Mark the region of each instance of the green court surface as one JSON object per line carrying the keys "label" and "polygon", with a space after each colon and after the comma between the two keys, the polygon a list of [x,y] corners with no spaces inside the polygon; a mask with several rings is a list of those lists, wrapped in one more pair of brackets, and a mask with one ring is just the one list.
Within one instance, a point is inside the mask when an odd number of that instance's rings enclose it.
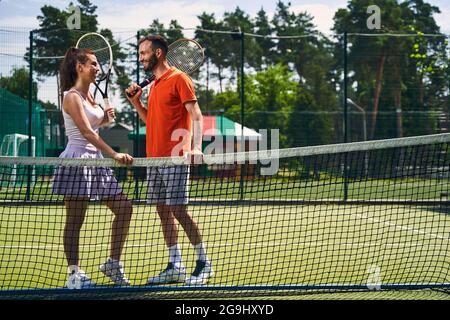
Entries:
{"label": "green court surface", "polygon": [[[199,224],[216,273],[207,286],[238,285],[275,285],[368,284],[374,281],[384,284],[406,284],[449,283],[450,217],[448,205],[405,205],[395,204],[359,205],[317,204],[313,205],[238,205],[234,206],[190,205],[190,211]],[[1,206],[2,224],[0,228],[0,254],[2,266],[0,270],[0,290],[30,288],[63,288],[66,278],[66,263],[63,251],[62,242],[65,214],[64,206],[28,205],[24,206]],[[131,228],[124,252],[123,260],[126,272],[133,286],[145,285],[147,278],[158,273],[166,266],[168,259],[159,220],[153,205],[135,205]],[[80,251],[81,266],[97,284],[104,285],[112,284],[97,268],[108,256],[112,214],[104,205],[90,204],[81,236]],[[184,233],[180,229],[180,243],[188,273],[193,271],[195,260],[195,253]],[[344,298],[361,298],[375,296],[380,299],[392,297],[392,292],[369,292],[365,293],[338,293]],[[299,298],[338,297],[334,294],[326,293],[315,295],[290,295]],[[416,291],[397,293],[399,299],[418,296]],[[425,299],[442,298],[440,293],[433,291]],[[265,296],[270,296],[270,292],[265,291]],[[283,294],[280,298],[289,298]]]}
{"label": "green court surface", "polygon": [[[244,199],[260,200],[265,199],[302,200],[343,200],[345,181],[341,178],[323,175],[317,180],[312,179],[302,180],[276,178],[252,179],[244,181],[243,188]],[[441,200],[441,194],[450,190],[450,181],[445,179],[403,179],[382,179],[360,180],[348,179],[348,200],[406,200],[411,201],[434,200]],[[226,199],[225,201],[237,200],[240,196],[240,182],[237,178],[229,179],[208,178],[190,181],[190,197],[194,200],[199,198],[204,199]],[[51,187],[51,177],[42,177],[38,182],[30,184],[30,200],[35,201],[62,200],[64,197],[53,195]],[[27,185],[26,180],[14,186],[9,185],[0,186],[0,201],[21,201],[26,199]],[[136,193],[140,198],[146,199],[147,184],[143,179],[136,182],[129,177],[126,181],[122,181],[123,188],[130,199],[134,199]]]}

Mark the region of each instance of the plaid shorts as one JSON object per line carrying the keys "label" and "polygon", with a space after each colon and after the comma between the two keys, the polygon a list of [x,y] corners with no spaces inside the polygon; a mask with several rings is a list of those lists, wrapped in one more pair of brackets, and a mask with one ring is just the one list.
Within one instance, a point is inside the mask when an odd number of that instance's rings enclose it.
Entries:
{"label": "plaid shorts", "polygon": [[189,170],[189,166],[183,165],[182,166],[152,167],[147,168],[147,179],[148,183],[147,200],[149,204],[160,203],[164,203],[168,205],[175,205],[188,204],[188,192]]}

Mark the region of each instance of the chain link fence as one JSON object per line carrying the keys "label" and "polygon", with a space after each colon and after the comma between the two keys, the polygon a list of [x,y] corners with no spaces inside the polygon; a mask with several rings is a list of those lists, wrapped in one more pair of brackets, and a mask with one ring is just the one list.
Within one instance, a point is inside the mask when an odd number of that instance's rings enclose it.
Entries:
{"label": "chain link fence", "polygon": [[[418,33],[402,34],[339,34],[329,38],[319,34],[270,36],[231,31],[180,28],[176,30],[158,30],[171,42],[180,37],[193,37],[205,48],[205,60],[202,67],[192,77],[194,81],[200,106],[204,115],[219,119],[225,118],[258,132],[263,129],[279,129],[279,148],[380,139],[449,132],[450,122],[449,81],[449,50],[448,36],[439,34],[427,35]],[[1,48],[0,53],[0,142],[7,135],[15,134],[30,135],[36,138],[36,156],[57,156],[66,143],[59,90],[58,67],[65,52],[85,31],[64,29],[52,30],[28,30],[20,28],[0,27]],[[153,30],[104,32],[112,45],[115,58],[110,97],[118,113],[117,126],[101,130],[101,135],[116,149],[144,157],[145,129],[122,92],[132,82],[139,82],[147,76],[139,65],[137,47],[138,39]]]}

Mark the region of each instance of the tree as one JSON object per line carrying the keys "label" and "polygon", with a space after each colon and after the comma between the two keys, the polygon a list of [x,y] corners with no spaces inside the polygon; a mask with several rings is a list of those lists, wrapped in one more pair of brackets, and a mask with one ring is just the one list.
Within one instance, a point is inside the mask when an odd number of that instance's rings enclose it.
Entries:
{"label": "tree", "polygon": [[258,52],[254,56],[255,62],[254,60],[255,69],[259,71],[265,68],[274,61],[274,56],[273,52],[275,48],[276,44],[270,36],[272,36],[274,30],[270,23],[269,19],[266,13],[262,7],[254,20],[255,34],[262,36],[255,38],[257,45]]}
{"label": "tree", "polygon": [[[69,47],[76,45],[76,42],[81,35],[87,32],[98,32],[105,36],[112,46],[114,59],[113,64],[113,74],[110,83],[110,89],[112,93],[117,85],[123,93],[126,84],[130,82],[125,73],[124,66],[126,55],[118,42],[114,39],[111,31],[107,29],[98,30],[98,24],[96,12],[97,6],[93,5],[89,0],[78,0],[78,5],[82,17],[81,22],[82,30],[68,29],[66,25],[67,20],[71,14],[70,10],[65,11],[49,5],[44,5],[41,9],[42,15],[38,15],[39,25],[40,29],[33,32],[33,71],[36,72],[38,80],[43,80],[43,77],[51,77],[56,76],[59,96],[62,102],[62,97],[59,88],[59,68],[62,58]],[[29,51],[24,57],[29,62]],[[71,2],[68,8],[72,7],[73,3]],[[58,103],[60,107],[60,100]]]}
{"label": "tree", "polygon": [[173,42],[178,39],[185,37],[182,30],[184,28],[179,24],[177,20],[171,20],[167,29],[164,24],[159,21],[159,19],[155,19],[148,28],[142,29],[139,30],[139,33],[144,36],[145,35],[160,35],[167,40],[169,44]]}
{"label": "tree", "polygon": [[[253,19],[237,6],[234,12],[224,12],[223,26],[226,30],[238,32],[239,31],[246,33],[254,33],[254,28]],[[230,68],[236,75],[236,80],[241,64],[241,44],[238,37],[235,36],[230,38],[225,51],[225,57],[226,67]],[[260,48],[254,37],[245,36],[244,62],[250,67],[258,69],[261,69],[260,57],[262,53]]]}
{"label": "tree", "polygon": [[[17,68],[16,67],[12,69],[11,76],[0,77],[0,87],[5,89],[14,94],[27,100],[29,99],[29,71],[24,67]],[[33,81],[32,100],[37,102],[38,85],[36,81]]]}
{"label": "tree", "polygon": [[[76,41],[80,35],[80,31],[67,29],[66,22],[70,15],[70,11],[64,11],[49,5],[44,5],[41,9],[42,14],[37,17],[40,29],[33,33],[33,58],[39,57],[39,59],[34,59],[33,64],[33,69],[37,74],[40,81],[42,76],[48,77],[56,76],[57,83],[59,92],[59,76],[58,72],[61,58],[69,47],[75,45]],[[89,0],[79,0],[78,3],[82,17],[82,26],[85,31],[97,31],[97,16],[94,14],[97,7],[89,2]],[[29,61],[29,51],[24,58]],[[68,7],[74,6],[72,1]]]}
{"label": "tree", "polygon": [[[333,82],[334,75],[332,69],[335,60],[332,53],[333,47],[331,41],[317,31],[312,21],[312,16],[305,12],[296,13],[290,11],[290,3],[286,4],[279,0],[272,22],[276,35],[281,37],[277,41],[274,60],[287,66],[298,75],[297,85],[299,94],[295,108],[296,113],[291,115],[290,121],[292,131],[295,127],[292,123],[297,123],[299,117],[309,117],[311,122],[317,122],[316,128],[322,127],[324,130],[314,130],[315,138],[301,141],[311,144],[317,141],[330,141],[330,135],[324,124],[328,124],[332,127],[329,111],[336,111],[338,102]],[[291,139],[290,143],[294,146],[297,141]],[[311,106],[307,108],[305,100],[309,102]],[[308,112],[303,116],[298,112]],[[312,137],[314,135],[303,135],[304,139],[308,136]],[[312,112],[316,112],[315,116]]]}
{"label": "tree", "polygon": [[[197,39],[205,49],[205,55],[207,71],[206,87],[205,92],[209,92],[210,75],[218,78],[219,82],[219,89],[220,93],[223,93],[224,70],[226,67],[226,53],[224,48],[227,48],[229,40],[228,35],[218,34],[214,34],[200,30],[196,30],[195,35]],[[216,20],[214,13],[208,14],[204,12],[199,16],[200,24],[196,29],[211,30],[224,30],[223,22]],[[211,64],[217,68],[217,73],[210,72]],[[209,96],[206,100],[209,101]]]}
{"label": "tree", "polygon": [[288,125],[289,120],[292,116],[292,106],[295,105],[296,97],[296,93],[298,85],[294,78],[294,74],[284,65],[278,64],[274,66],[269,66],[267,70],[262,71],[250,76],[246,80],[246,97],[248,109],[245,123],[251,125],[251,127],[261,129],[279,129],[280,147],[286,147],[290,146],[289,141],[290,129]]}
{"label": "tree", "polygon": [[[285,66],[279,64],[274,66],[270,66],[265,70],[246,76],[245,87],[247,106],[245,113],[245,126],[256,129],[280,129],[280,147],[286,147],[289,143],[289,133],[288,120],[291,114],[291,108],[295,104],[297,83],[293,78],[293,73]],[[230,89],[215,96],[212,105],[218,108],[224,108],[224,114],[231,119],[240,123],[240,101],[238,91]]]}
{"label": "tree", "polygon": [[[290,5],[279,1],[274,15],[270,20],[263,8],[258,12],[256,17],[252,18],[238,7],[232,12],[226,12],[222,21],[216,19],[213,14],[204,13],[199,17],[202,29],[236,31],[238,27],[246,33],[255,33],[259,36],[245,35],[245,93],[246,97],[245,124],[253,128],[280,129],[281,145],[286,147],[294,142],[288,138],[295,125],[288,127],[290,117],[299,117],[299,114],[292,114],[292,108],[297,105],[297,91],[301,88],[313,101],[316,111],[335,110],[337,106],[337,97],[333,80],[334,74],[331,69],[335,62],[332,53],[333,47],[330,42],[319,34],[312,23],[312,17],[304,12],[297,14],[291,12]],[[240,111],[239,90],[232,88],[224,89],[222,82],[224,74],[230,71],[237,76],[239,87],[240,47],[239,41],[234,41],[227,35],[210,33],[199,30],[195,34],[206,50],[207,63],[213,64],[218,70],[219,94],[212,96],[208,79],[206,89],[200,91],[212,97],[207,109],[224,110],[225,114],[236,121],[240,121]],[[327,131],[322,141],[329,140]],[[287,39],[282,36],[301,36]],[[322,116],[327,124],[329,116]],[[277,40],[272,37],[281,36]]]}
{"label": "tree", "polygon": [[[12,93],[26,100],[30,99],[29,98],[29,72],[27,68],[23,67],[18,68],[16,67],[12,69],[11,76],[0,77],[0,88],[3,88]],[[44,109],[49,110],[56,110],[57,106],[53,103],[49,101],[44,102],[44,101],[38,99],[38,82],[33,80],[32,99],[33,102],[38,102]]]}
{"label": "tree", "polygon": [[[380,111],[396,113],[395,132],[398,137],[404,135],[405,129],[405,120],[402,115],[404,109],[414,104],[418,101],[423,101],[423,78],[414,67],[418,61],[413,61],[417,56],[418,52],[414,52],[414,57],[408,57],[415,44],[414,37],[367,36],[359,35],[348,36],[349,85],[350,91],[355,87],[355,98],[371,115],[369,131],[369,138],[388,136],[392,136],[390,123],[380,123],[376,120]],[[368,16],[366,10],[369,5],[376,4],[381,8],[382,24],[381,30],[375,30],[374,33],[409,33],[413,31],[435,33],[440,32],[433,18],[433,13],[439,12],[437,8],[426,4],[423,0],[406,1],[399,3],[395,0],[381,1],[351,0],[346,9],[339,9],[336,13],[334,19],[334,29],[339,35],[346,31],[350,33],[366,33],[374,32],[367,29],[366,22]],[[427,51],[427,57],[432,58],[428,53],[441,51],[443,37],[439,40],[433,37],[422,50],[420,58]],[[429,66],[430,60],[426,63],[424,58],[425,65]],[[415,96],[415,103],[410,97]],[[385,90],[385,94],[381,93]]]}
{"label": "tree", "polygon": [[[386,37],[353,36],[349,38],[349,47],[352,46],[348,53],[349,69],[355,72],[354,79],[349,79],[351,85],[352,81],[356,81],[366,96],[360,98],[361,105],[368,105],[370,100],[369,95],[373,94],[373,104],[371,122],[369,130],[369,139],[374,138],[380,99],[383,84],[384,72],[388,57],[396,50],[395,45],[395,41]],[[336,13],[334,19],[335,22],[334,29],[337,33],[343,34],[344,32],[355,33],[368,33],[367,24],[367,7],[372,4],[377,5],[381,8],[382,22],[382,30],[375,30],[375,32],[385,32],[391,30],[401,31],[401,9],[395,0],[379,1],[357,0],[351,0],[346,9],[339,9]],[[376,79],[373,87],[372,79]]]}

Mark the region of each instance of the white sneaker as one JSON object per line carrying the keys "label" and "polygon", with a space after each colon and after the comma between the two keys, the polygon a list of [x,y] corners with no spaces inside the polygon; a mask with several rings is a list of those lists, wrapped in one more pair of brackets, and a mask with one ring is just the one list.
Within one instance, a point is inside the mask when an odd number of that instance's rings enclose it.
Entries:
{"label": "white sneaker", "polygon": [[87,276],[83,270],[79,269],[77,270],[72,270],[69,274],[68,279],[66,283],[66,288],[71,289],[84,289],[91,288],[95,286],[95,283]]}
{"label": "white sneaker", "polygon": [[169,263],[165,270],[162,271],[158,276],[150,277],[147,282],[149,285],[164,284],[183,282],[186,280],[186,271],[184,266],[182,265],[178,267],[173,264],[174,263]]}
{"label": "white sneaker", "polygon": [[210,262],[208,261],[197,260],[195,269],[191,276],[186,280],[186,284],[191,285],[206,284],[213,275],[214,273]]}
{"label": "white sneaker", "polygon": [[107,276],[117,285],[130,285],[130,281],[125,276],[122,262],[118,261],[114,261],[113,259],[109,257],[105,263],[100,265],[100,270],[103,274]]}

